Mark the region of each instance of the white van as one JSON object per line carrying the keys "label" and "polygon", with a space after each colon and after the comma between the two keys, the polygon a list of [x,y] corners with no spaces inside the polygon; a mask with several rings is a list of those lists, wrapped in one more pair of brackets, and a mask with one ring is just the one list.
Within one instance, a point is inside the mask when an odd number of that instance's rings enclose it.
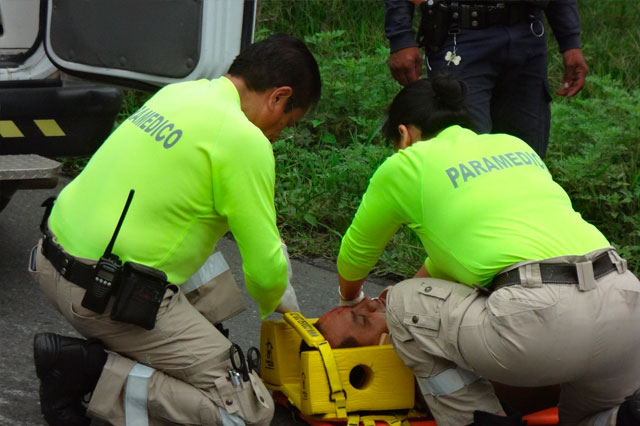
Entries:
{"label": "white van", "polygon": [[179,81],[218,77],[224,73],[241,49],[252,42],[257,0],[0,0],[0,211],[6,205],[15,191],[24,188],[48,188],[56,185],[60,164],[50,158],[93,154],[110,132],[122,103],[122,88],[154,90],[163,85]]}

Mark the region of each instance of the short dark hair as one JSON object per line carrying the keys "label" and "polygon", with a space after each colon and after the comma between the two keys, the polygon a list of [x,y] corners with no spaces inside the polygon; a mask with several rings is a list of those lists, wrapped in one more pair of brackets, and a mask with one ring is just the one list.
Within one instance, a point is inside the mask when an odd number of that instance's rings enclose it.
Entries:
{"label": "short dark hair", "polygon": [[442,74],[431,78],[421,79],[403,88],[395,97],[389,107],[387,119],[384,125],[383,132],[388,139],[397,143],[399,139],[398,125],[412,125],[419,129],[424,137],[431,137],[448,127],[457,124],[474,130],[473,122],[465,105],[467,90],[466,83],[448,74]]}
{"label": "short dark hair", "polygon": [[233,62],[228,71],[230,75],[242,78],[249,89],[256,92],[261,92],[275,87],[290,86],[294,90],[287,106],[288,111],[294,108],[307,108],[315,104],[319,101],[321,93],[321,80],[318,65],[314,57],[307,47],[301,40],[286,34],[281,33],[270,36],[261,41],[252,44],[243,49]]}
{"label": "short dark hair", "polygon": [[[339,343],[334,347],[332,346],[333,349],[351,348],[355,347],[359,347],[364,346],[358,342],[356,338],[352,336],[348,336]],[[324,336],[324,327],[319,319],[313,326]]]}

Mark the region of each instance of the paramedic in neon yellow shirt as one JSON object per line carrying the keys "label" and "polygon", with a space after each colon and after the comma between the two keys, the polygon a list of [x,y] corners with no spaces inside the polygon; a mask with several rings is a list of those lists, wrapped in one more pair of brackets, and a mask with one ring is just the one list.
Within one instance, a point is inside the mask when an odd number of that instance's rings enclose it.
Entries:
{"label": "paramedic in neon yellow shirt", "polygon": [[[505,134],[474,134],[464,106],[465,85],[461,81],[442,76],[410,84],[398,94],[390,106],[385,135],[395,142],[396,152],[376,170],[352,223],[343,239],[337,263],[341,306],[325,314],[316,323],[333,348],[375,344],[388,331],[395,350],[416,377],[421,392],[439,426],[521,426],[523,414],[503,409],[491,382],[520,387],[560,386],[559,424],[590,426],[597,424],[623,426],[640,424],[640,287],[640,282],[598,229],[584,220],[572,207],[568,195],[554,181],[542,161],[525,142]],[[416,232],[429,256],[414,278],[395,284],[374,300],[364,296],[361,285],[392,235],[404,224]]]}
{"label": "paramedic in neon yellow shirt", "polygon": [[[414,125],[398,125],[399,129],[387,129],[387,134],[400,134],[395,146],[397,153],[386,160],[375,172],[351,225],[343,238],[337,263],[342,283],[340,289],[344,299],[354,299],[360,292],[361,283],[375,264],[387,243],[401,225],[405,224],[418,235],[428,255],[419,275],[456,281],[468,285],[487,285],[498,271],[518,261],[544,259],[569,253],[584,253],[610,245],[605,237],[573,210],[570,199],[561,187],[554,182],[544,163],[525,142],[505,134],[474,134],[465,112],[461,111],[442,123],[437,123],[438,132],[422,132]],[[389,122],[412,122],[411,114],[420,115],[422,106],[418,97],[415,104],[403,110],[401,117],[389,117]],[[409,100],[412,93],[404,93]],[[576,236],[566,239],[567,234]]]}
{"label": "paramedic in neon yellow shirt", "polygon": [[[271,144],[286,126],[293,126],[318,99],[322,88],[318,66],[312,54],[300,40],[284,35],[275,35],[247,47],[234,61],[226,75],[216,79],[182,82],[162,88],[113,132],[91,159],[82,173],[63,189],[55,203],[48,222],[49,241],[57,241],[46,254],[39,247],[36,258],[36,278],[45,293],[68,320],[87,340],[42,333],[34,338],[34,357],[41,384],[41,409],[49,425],[87,425],[92,417],[117,425],[147,419],[129,417],[135,413],[152,418],[152,424],[269,424],[274,412],[273,400],[255,372],[241,379],[244,383],[230,382],[229,341],[216,327],[190,304],[181,288],[212,252],[217,241],[230,230],[239,246],[248,293],[256,300],[261,316],[298,309],[295,293],[288,284],[288,264],[276,223],[274,201],[275,163]],[[66,273],[77,265],[91,267],[101,257],[113,233],[130,189],[136,192],[112,250],[124,262],[131,261],[163,271],[171,284],[166,291],[152,330],[110,319],[110,304],[104,313],[96,313],[81,305],[85,290],[77,275]],[[82,396],[93,391],[87,411],[82,404]],[[72,261],[54,263],[53,251]]]}

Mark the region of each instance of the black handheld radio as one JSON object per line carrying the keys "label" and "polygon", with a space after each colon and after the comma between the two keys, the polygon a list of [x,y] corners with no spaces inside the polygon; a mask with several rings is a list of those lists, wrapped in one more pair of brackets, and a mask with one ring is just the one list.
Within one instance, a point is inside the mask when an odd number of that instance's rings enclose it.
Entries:
{"label": "black handheld radio", "polygon": [[104,313],[110,297],[115,290],[119,283],[119,277],[122,267],[122,263],[118,256],[111,252],[120,229],[132,200],[135,191],[131,189],[123,210],[111,239],[102,256],[99,260],[94,270],[94,279],[90,283],[87,288],[83,299],[81,305],[86,308],[100,314]]}

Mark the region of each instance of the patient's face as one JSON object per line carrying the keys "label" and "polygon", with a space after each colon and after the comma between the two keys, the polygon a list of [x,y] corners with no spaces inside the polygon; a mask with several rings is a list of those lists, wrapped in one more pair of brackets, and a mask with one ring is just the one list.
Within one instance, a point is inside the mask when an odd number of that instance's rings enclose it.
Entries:
{"label": "patient's face", "polygon": [[388,333],[388,329],[386,323],[386,317],[385,298],[381,297],[374,299],[366,298],[352,307],[338,307],[328,312],[318,319],[317,323],[321,326],[324,336],[333,348],[344,347],[342,343],[350,337],[356,340],[347,346],[361,346],[378,345],[382,333]]}

